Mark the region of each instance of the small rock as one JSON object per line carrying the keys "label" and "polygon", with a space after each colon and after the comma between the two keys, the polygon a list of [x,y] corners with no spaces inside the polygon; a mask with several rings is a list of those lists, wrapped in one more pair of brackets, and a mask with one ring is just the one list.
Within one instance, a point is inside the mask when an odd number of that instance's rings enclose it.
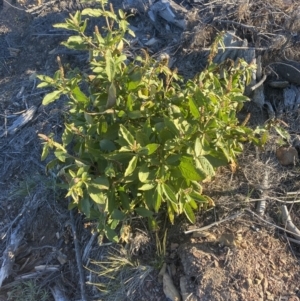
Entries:
{"label": "small rock", "polygon": [[268,288],[268,282],[267,278],[264,278],[262,281],[262,287],[264,292],[266,292]]}
{"label": "small rock", "polygon": [[247,290],[251,287],[253,283],[251,279],[249,278],[247,278],[245,284],[246,285],[244,285]]}
{"label": "small rock", "polygon": [[255,278],[254,282],[256,285],[260,284],[262,280],[257,278]]}
{"label": "small rock", "polygon": [[258,279],[262,280],[264,277],[263,273],[259,272],[257,276]]}
{"label": "small rock", "polygon": [[276,156],[279,161],[281,165],[285,166],[290,165],[294,165],[295,163],[298,159],[298,154],[297,150],[293,147],[279,147],[276,151]]}

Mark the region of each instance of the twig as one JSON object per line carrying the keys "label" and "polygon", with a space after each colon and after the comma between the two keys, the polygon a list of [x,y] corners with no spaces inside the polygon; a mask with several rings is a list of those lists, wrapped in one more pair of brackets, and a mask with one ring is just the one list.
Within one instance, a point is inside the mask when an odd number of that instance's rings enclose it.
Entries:
{"label": "twig", "polygon": [[261,80],[249,89],[252,91],[253,91],[259,87],[264,83],[267,78],[266,74],[264,74]]}
{"label": "twig", "polygon": [[[288,201],[283,200],[273,197],[268,196],[268,199],[271,200],[272,200],[283,203],[288,204],[300,203],[300,200]],[[247,202],[251,202],[262,201],[267,200],[264,198],[260,198],[256,199],[247,199],[246,203]]]}
{"label": "twig", "polygon": [[51,34],[43,34],[45,33],[40,34],[36,33],[37,34],[30,34],[33,36],[69,36],[72,34],[63,33],[55,34],[57,33]]}
{"label": "twig", "polygon": [[243,24],[235,21],[227,20],[217,20],[214,22],[219,23],[226,23],[235,25],[248,29],[257,33],[259,32],[255,29],[262,29],[264,28],[260,28],[249,25]]}
{"label": "twig", "polygon": [[296,239],[294,239],[290,237],[286,237],[287,240],[289,241],[300,245],[300,241]]}
{"label": "twig", "polygon": [[15,6],[11,4],[6,0],[4,0],[5,3],[10,6],[18,10],[25,11],[25,9],[22,9]]}
{"label": "twig", "polygon": [[[15,256],[21,242],[26,232],[28,227],[31,223],[34,217],[39,204],[36,194],[30,203],[25,204],[22,211],[24,214],[14,230],[13,230],[6,248],[3,254],[3,260],[2,265],[0,271],[0,288],[2,285],[4,280],[12,274],[13,270],[13,266],[15,262]],[[28,210],[28,205],[30,204],[30,210]]]}
{"label": "twig", "polygon": [[242,213],[244,212],[238,212],[238,213],[233,215],[229,217],[224,219],[217,222],[215,222],[207,226],[201,227],[203,228],[194,229],[186,231],[184,231],[184,234],[189,234],[195,232],[199,232],[204,231],[214,226],[218,226],[220,224],[225,222],[236,218],[244,214]]}
{"label": "twig", "polygon": [[93,244],[98,235],[97,231],[96,233],[95,231],[90,238],[90,239],[85,248],[83,253],[82,260],[83,262],[87,262],[88,257],[91,250]]}
{"label": "twig", "polygon": [[74,243],[76,256],[76,260],[79,273],[80,289],[81,293],[81,297],[82,301],[87,301],[85,289],[85,285],[84,274],[83,270],[82,265],[81,253],[79,243],[77,236],[74,219],[73,211],[71,209],[70,212],[71,224],[73,235]]}
{"label": "twig", "polygon": [[[261,47],[263,48],[259,47],[255,47],[241,46],[226,46],[224,47],[218,47],[218,50],[229,49],[237,49],[252,50],[256,50],[260,51],[267,50],[270,48]],[[202,50],[209,51],[212,49],[210,48],[202,48]]]}
{"label": "twig", "polygon": [[286,229],[276,225],[272,223],[267,221],[261,217],[260,216],[249,209],[245,209],[243,210],[255,216],[256,217],[260,220],[269,225],[281,230],[291,234],[294,235],[294,233]]}

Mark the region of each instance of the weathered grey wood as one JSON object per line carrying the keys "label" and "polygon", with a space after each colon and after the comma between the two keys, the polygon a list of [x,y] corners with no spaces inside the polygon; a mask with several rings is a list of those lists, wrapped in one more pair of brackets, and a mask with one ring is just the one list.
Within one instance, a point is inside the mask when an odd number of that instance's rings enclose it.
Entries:
{"label": "weathered grey wood", "polygon": [[16,119],[11,126],[10,126],[5,130],[4,130],[0,136],[0,138],[6,135],[10,135],[15,133],[18,130],[28,123],[33,118],[37,108],[36,106],[31,106],[28,110]]}
{"label": "weathered grey wood", "polygon": [[295,84],[300,85],[300,62],[288,61],[287,62],[283,61],[284,62],[277,62],[273,64],[276,65],[276,70],[278,74],[279,74],[281,78]]}
{"label": "weathered grey wood", "polygon": [[185,8],[175,3],[174,1],[170,0],[160,0],[152,5],[149,10],[148,13],[149,16],[152,21],[155,22],[158,15],[162,18],[169,23],[177,26],[182,29],[185,29],[187,24],[185,18],[188,12]]}
{"label": "weathered grey wood", "polygon": [[2,256],[3,260],[2,265],[0,269],[0,288],[2,287],[3,281],[13,273],[13,266],[15,262],[15,257],[18,253],[18,249],[24,236],[32,222],[35,217],[36,211],[39,205],[40,201],[36,195],[30,201],[26,202],[21,211],[18,217],[21,217],[20,220],[17,218],[12,222],[11,227],[17,222],[17,227],[13,230],[7,243],[7,246]]}

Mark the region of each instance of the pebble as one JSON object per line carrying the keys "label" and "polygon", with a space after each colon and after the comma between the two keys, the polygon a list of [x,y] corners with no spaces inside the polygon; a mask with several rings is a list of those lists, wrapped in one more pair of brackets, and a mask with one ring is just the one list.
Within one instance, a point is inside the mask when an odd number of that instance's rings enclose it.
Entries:
{"label": "pebble", "polygon": [[295,163],[298,159],[298,154],[297,150],[293,147],[279,147],[276,151],[276,156],[279,161],[281,165],[285,166],[290,165],[294,165]]}

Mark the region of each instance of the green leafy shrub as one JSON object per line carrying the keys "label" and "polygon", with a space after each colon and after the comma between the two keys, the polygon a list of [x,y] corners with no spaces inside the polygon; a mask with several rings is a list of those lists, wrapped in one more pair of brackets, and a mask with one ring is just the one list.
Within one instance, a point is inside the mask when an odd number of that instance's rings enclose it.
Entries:
{"label": "green leafy shrub", "polygon": [[[102,9],[88,9],[78,12],[64,23],[55,25],[55,27],[72,30],[77,33],[62,44],[69,48],[89,51],[89,71],[72,70],[66,74],[59,59],[59,69],[52,78],[45,76],[38,76],[42,81],[38,87],[52,86],[55,90],[44,97],[43,104],[46,105],[56,100],[63,94],[68,98],[69,109],[61,144],[42,134],[39,136],[45,140],[42,159],[46,158],[50,149],[54,149],[56,159],[50,162],[47,167],[61,166],[59,173],[67,184],[68,192],[67,196],[71,197],[70,209],[76,207],[89,218],[99,219],[99,230],[103,231],[110,240],[118,240],[115,230],[120,223],[134,214],[149,218],[150,224],[155,225],[154,214],[165,209],[172,224],[175,217],[183,212],[191,223],[195,222],[194,212],[200,206],[212,206],[214,201],[202,193],[201,182],[215,176],[215,168],[235,161],[237,154],[241,153],[244,141],[253,141],[259,143],[254,131],[247,127],[239,124],[236,113],[247,99],[243,94],[246,81],[249,80],[254,67],[241,60],[236,64],[230,61],[219,65],[213,64],[211,59],[208,68],[196,78],[185,82],[176,72],[169,69],[167,56],[156,62],[141,49],[141,55],[135,57],[123,46],[128,43],[125,37],[134,34],[129,30],[125,14],[120,10],[117,17],[113,10],[107,11],[104,7],[106,1],[101,0]],[[81,16],[104,17],[107,25],[101,32],[96,26],[92,37],[85,35],[87,19],[83,20]]]}

